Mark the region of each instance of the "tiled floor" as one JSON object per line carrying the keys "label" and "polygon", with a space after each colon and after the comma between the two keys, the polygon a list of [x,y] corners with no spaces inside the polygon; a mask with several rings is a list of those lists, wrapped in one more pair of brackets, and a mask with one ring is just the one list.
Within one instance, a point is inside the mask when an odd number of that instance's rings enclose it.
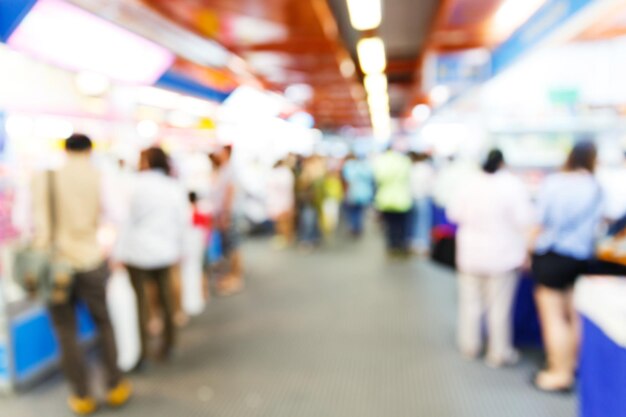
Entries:
{"label": "tiled floor", "polygon": [[[249,280],[246,293],[230,298],[213,300],[204,315],[198,318],[182,333],[178,357],[171,365],[154,367],[133,380],[137,390],[135,401],[117,413],[104,410],[98,415],[166,417],[206,416],[227,417],[492,417],[574,417],[576,413],[575,397],[544,395],[533,390],[527,383],[537,362],[526,358],[517,368],[493,371],[481,363],[463,361],[454,349],[455,303],[455,281],[453,275],[429,263],[416,260],[404,262],[386,260],[377,239],[369,238],[361,242],[342,242],[311,255],[295,251],[275,252],[266,241],[249,242],[245,248]],[[30,392],[17,397],[0,399],[0,417],[64,417],[70,415],[64,406],[66,389],[60,377],[56,377]]]}

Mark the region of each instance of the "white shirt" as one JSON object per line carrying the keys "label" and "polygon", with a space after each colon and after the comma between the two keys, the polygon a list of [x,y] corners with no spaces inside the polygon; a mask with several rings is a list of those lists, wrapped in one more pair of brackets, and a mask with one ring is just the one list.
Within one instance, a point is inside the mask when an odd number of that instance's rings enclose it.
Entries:
{"label": "white shirt", "polygon": [[461,272],[479,275],[488,275],[509,272],[521,266],[524,262],[526,255],[528,229],[533,223],[533,210],[528,192],[520,180],[508,172],[502,171],[491,175],[482,172],[475,175],[452,199],[447,212],[450,219],[459,225],[457,240],[457,264]]}
{"label": "white shirt", "polygon": [[158,171],[146,171],[138,174],[135,183],[134,191],[131,197],[128,217],[121,231],[115,250],[115,259],[131,266],[147,269],[154,269],[170,266],[179,261],[182,255],[184,242],[184,235],[190,223],[187,198],[181,185],[175,180]]}
{"label": "white shirt", "polygon": [[294,186],[295,180],[292,171],[286,167],[280,167],[272,170],[269,177],[267,199],[268,211],[271,217],[274,218],[287,212],[291,211],[294,207]]}
{"label": "white shirt", "polygon": [[423,199],[431,196],[434,179],[434,168],[427,162],[417,162],[413,164],[411,171],[411,187],[413,198],[417,200]]}

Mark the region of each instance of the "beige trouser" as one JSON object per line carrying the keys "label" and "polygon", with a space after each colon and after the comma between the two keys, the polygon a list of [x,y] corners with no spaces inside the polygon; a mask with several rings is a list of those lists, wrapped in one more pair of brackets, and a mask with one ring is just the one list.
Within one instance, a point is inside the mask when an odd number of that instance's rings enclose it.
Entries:
{"label": "beige trouser", "polygon": [[483,316],[486,316],[488,338],[487,349],[487,356],[488,360],[499,362],[508,360],[514,353],[512,330],[512,306],[517,287],[518,280],[516,272],[511,272],[488,276],[479,276],[461,273],[459,277],[459,304],[458,337],[459,347],[464,354],[471,356],[477,356],[483,348],[482,325]]}

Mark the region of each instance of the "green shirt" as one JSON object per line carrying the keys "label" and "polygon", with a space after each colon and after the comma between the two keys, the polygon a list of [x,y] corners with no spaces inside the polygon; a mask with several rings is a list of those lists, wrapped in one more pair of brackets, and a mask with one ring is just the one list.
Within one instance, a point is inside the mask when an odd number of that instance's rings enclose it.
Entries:
{"label": "green shirt", "polygon": [[408,157],[400,153],[392,151],[388,151],[376,159],[374,168],[374,172],[377,185],[377,191],[375,200],[376,208],[381,211],[386,212],[406,212],[410,210],[412,206],[412,201],[410,189],[410,182],[411,162]]}

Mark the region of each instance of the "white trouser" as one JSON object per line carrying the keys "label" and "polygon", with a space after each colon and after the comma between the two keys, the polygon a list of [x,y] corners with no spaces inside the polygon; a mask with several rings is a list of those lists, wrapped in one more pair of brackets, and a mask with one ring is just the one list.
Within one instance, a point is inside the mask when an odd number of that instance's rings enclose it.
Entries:
{"label": "white trouser", "polygon": [[482,317],[486,315],[488,337],[487,352],[487,360],[500,361],[506,361],[514,354],[512,330],[512,306],[518,283],[517,273],[511,272],[487,276],[478,276],[461,273],[459,277],[459,305],[458,338],[459,347],[464,354],[472,356],[477,356],[483,348],[482,327]]}

